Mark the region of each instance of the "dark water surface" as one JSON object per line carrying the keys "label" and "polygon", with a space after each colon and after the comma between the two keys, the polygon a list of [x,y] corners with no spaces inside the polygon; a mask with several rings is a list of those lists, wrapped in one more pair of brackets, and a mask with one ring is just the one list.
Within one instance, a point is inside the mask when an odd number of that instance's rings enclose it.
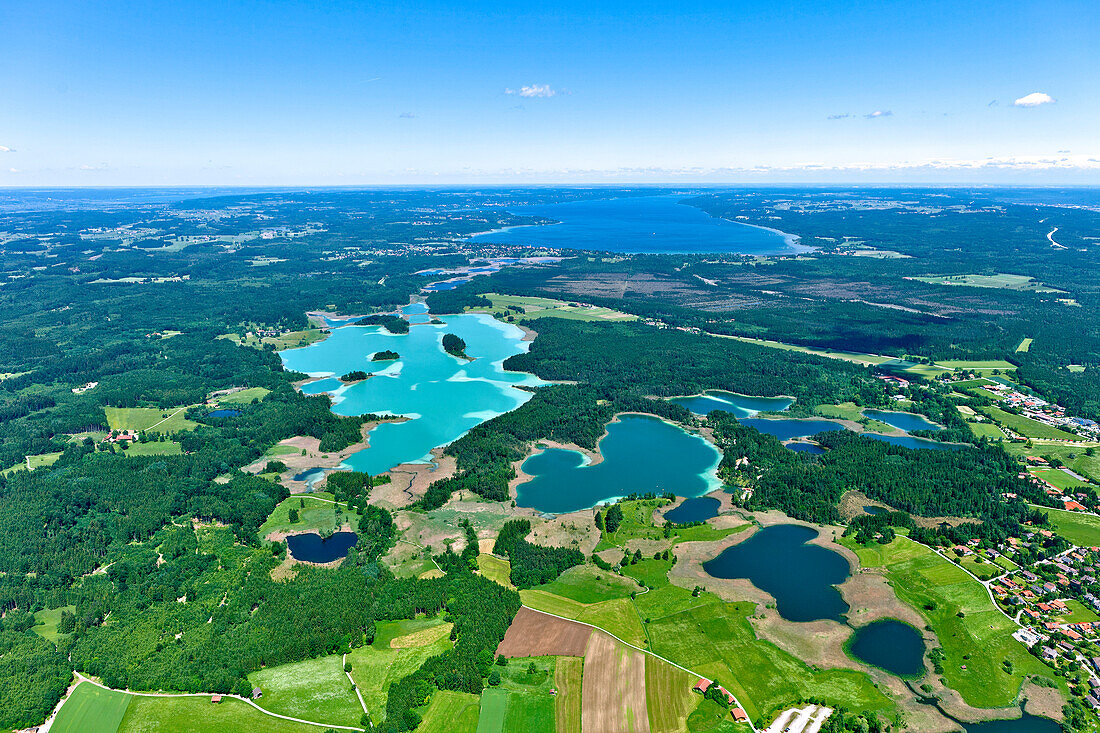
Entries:
{"label": "dark water surface", "polygon": [[579,201],[553,204],[509,207],[509,212],[518,215],[543,217],[560,222],[555,224],[512,227],[473,236],[472,241],[631,253],[686,253],[719,252],[750,254],[790,254],[811,249],[795,242],[795,237],[773,230],[712,217],[699,209],[679,202],[682,197],[668,195]]}
{"label": "dark water surface", "polygon": [[307,562],[320,563],[327,563],[345,557],[357,541],[357,534],[350,532],[338,532],[323,540],[318,533],[310,533],[291,535],[286,538],[288,549],[294,559]]}
{"label": "dark water surface", "polygon": [[746,578],[759,588],[775,597],[779,614],[788,621],[800,622],[831,619],[844,623],[849,607],[835,586],[845,581],[850,575],[849,563],[839,554],[823,547],[807,543],[818,535],[815,529],[790,524],[765,527],[748,539],[725,550],[714,559],[703,564],[704,570],[714,577],[727,579]]}
{"label": "dark water surface", "polygon": [[686,499],[677,507],[665,513],[664,517],[667,521],[677,523],[687,523],[704,521],[717,516],[721,502],[716,498],[706,496]]}
{"label": "dark water surface", "polygon": [[754,428],[760,432],[772,435],[782,441],[803,437],[808,437],[821,432],[846,430],[843,424],[831,420],[815,419],[780,419],[750,418],[739,421],[744,425]]}
{"label": "dark water surface", "polygon": [[971,724],[964,724],[963,728],[969,733],[1061,733],[1061,726],[1050,719],[1025,714],[1022,718],[1011,720],[1002,720]]}
{"label": "dark water surface", "polygon": [[917,414],[898,411],[887,411],[867,409],[862,412],[865,417],[885,423],[891,426],[907,432],[918,430],[940,430],[942,427]]}
{"label": "dark water surface", "polygon": [[913,677],[921,675],[924,671],[923,659],[925,652],[925,645],[919,632],[908,624],[892,619],[884,619],[867,625],[855,630],[850,640],[848,650],[852,655],[868,664],[878,667],[901,677]]}

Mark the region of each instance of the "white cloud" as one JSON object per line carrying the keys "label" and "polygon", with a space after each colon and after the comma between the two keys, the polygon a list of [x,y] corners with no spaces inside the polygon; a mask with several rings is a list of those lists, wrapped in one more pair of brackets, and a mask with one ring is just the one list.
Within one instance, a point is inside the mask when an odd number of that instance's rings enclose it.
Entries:
{"label": "white cloud", "polygon": [[20,170],[15,168],[9,168],[9,173],[16,174],[20,172]]}
{"label": "white cloud", "polygon": [[523,85],[519,90],[509,88],[505,90],[506,94],[519,96],[529,98],[547,98],[555,96],[557,92],[548,85],[544,84]]}
{"label": "white cloud", "polygon": [[1034,107],[1046,104],[1054,103],[1055,101],[1052,97],[1045,93],[1037,92],[1033,92],[1023,97],[1016,99],[1013,104],[1017,107]]}
{"label": "white cloud", "polygon": [[6,146],[0,145],[0,153],[4,153],[15,152],[15,150],[11,148]]}
{"label": "white cloud", "polygon": [[867,119],[873,119],[893,116],[892,111],[887,110],[885,111],[881,110],[877,110],[863,116]]}

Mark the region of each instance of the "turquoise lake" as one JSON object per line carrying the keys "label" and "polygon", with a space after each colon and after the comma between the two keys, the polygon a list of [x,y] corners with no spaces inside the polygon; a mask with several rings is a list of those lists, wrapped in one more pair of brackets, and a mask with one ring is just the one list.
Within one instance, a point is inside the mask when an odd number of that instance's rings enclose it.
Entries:
{"label": "turquoise lake", "polygon": [[[505,371],[501,364],[508,357],[528,350],[521,329],[483,314],[441,316],[442,324],[432,325],[423,303],[403,309],[414,323],[408,334],[392,335],[379,326],[347,326],[336,329],[324,340],[306,347],[279,352],[286,368],[324,379],[305,385],[301,391],[308,394],[331,393],[335,400],[333,411],[341,415],[382,414],[408,417],[404,422],[385,422],[369,432],[369,447],[350,456],[343,466],[376,475],[402,463],[430,463],[430,450],[453,441],[478,424],[519,406],[532,396],[516,386],[536,386],[543,383],[531,375]],[[442,349],[442,336],[450,331],[465,340],[470,361],[451,356]],[[344,386],[335,377],[358,369],[374,376],[360,382]],[[397,361],[371,362],[371,355],[387,349],[401,354]]]}
{"label": "turquoise lake", "polygon": [[500,243],[628,253],[691,253],[714,252],[750,254],[790,254],[812,249],[798,244],[795,237],[774,230],[712,217],[699,209],[679,202],[684,196],[660,195],[569,202],[553,204],[509,207],[508,211],[516,215],[544,217],[560,223],[513,227],[476,235],[470,239],[480,243]]}
{"label": "turquoise lake", "polygon": [[553,448],[527,458],[522,465],[522,470],[534,478],[517,487],[517,505],[556,514],[590,508],[602,502],[635,493],[673,493],[679,496],[696,497],[722,486],[715,473],[721,457],[719,451],[704,439],[655,417],[640,415],[623,415],[609,426],[598,447],[604,460],[591,466],[587,457],[575,451]]}
{"label": "turquoise lake", "polygon": [[725,550],[712,560],[703,563],[704,570],[713,577],[727,579],[744,578],[774,597],[779,615],[789,621],[798,622],[831,619],[844,623],[849,607],[835,586],[844,582],[850,575],[849,563],[839,554],[823,547],[807,543],[818,535],[818,531],[804,526],[787,524],[770,526],[758,531],[748,539]]}
{"label": "turquoise lake", "polygon": [[715,410],[724,410],[739,418],[751,417],[761,412],[781,412],[793,405],[794,399],[783,397],[754,397],[721,390],[709,390],[700,395],[671,398],[669,401],[682,406],[698,415],[706,415]]}

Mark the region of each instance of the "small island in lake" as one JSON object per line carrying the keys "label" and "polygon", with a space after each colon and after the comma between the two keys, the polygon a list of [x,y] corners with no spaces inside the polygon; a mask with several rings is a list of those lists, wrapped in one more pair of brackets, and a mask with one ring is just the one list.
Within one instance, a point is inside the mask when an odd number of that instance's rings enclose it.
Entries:
{"label": "small island in lake", "polygon": [[397,352],[390,350],[383,350],[375,353],[372,357],[372,361],[389,361],[396,360],[400,357]]}
{"label": "small island in lake", "polygon": [[465,341],[460,337],[452,333],[448,333],[443,336],[442,343],[444,350],[451,355],[462,358],[470,358],[465,354],[466,345]]}
{"label": "small island in lake", "polygon": [[361,370],[353,370],[341,376],[340,379],[343,382],[355,382],[367,379],[369,375]]}
{"label": "small island in lake", "polygon": [[399,316],[391,314],[375,314],[359,320],[355,325],[381,325],[389,332],[396,335],[409,333],[409,323],[404,319]]}

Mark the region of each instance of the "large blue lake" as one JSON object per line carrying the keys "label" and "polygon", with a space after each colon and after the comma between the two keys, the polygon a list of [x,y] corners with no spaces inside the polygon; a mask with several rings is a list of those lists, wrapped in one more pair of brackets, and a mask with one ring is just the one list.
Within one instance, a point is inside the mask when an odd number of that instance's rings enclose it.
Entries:
{"label": "large blue lake", "polygon": [[[498,321],[485,314],[441,316],[442,324],[415,323],[408,334],[392,335],[379,326],[347,326],[333,330],[327,339],[303,348],[279,352],[286,368],[325,378],[302,387],[306,394],[332,393],[335,397],[334,412],[341,415],[382,414],[408,417],[406,422],[385,422],[369,432],[369,447],[350,456],[344,463],[348,468],[376,475],[403,463],[429,462],[431,449],[450,443],[481,422],[518,407],[532,397],[529,392],[515,388],[542,384],[532,375],[504,371],[501,363],[509,356],[528,350],[520,328]],[[442,349],[442,336],[450,331],[465,340],[470,361],[451,356]],[[335,376],[359,369],[373,375],[366,380],[343,386]],[[401,356],[397,361],[371,362],[371,355],[384,350],[396,351]],[[426,309],[420,304],[406,309],[411,321],[428,321]]]}
{"label": "large blue lake", "polygon": [[808,542],[817,536],[817,530],[798,525],[775,525],[760,530],[748,539],[725,550],[715,558],[703,564],[704,571],[715,577],[726,579],[745,578],[775,598],[778,613],[786,620],[797,622],[832,619],[843,623],[849,607],[835,586],[845,581],[851,572],[848,563],[840,554]]}
{"label": "large blue lake", "polygon": [[684,197],[671,195],[576,201],[553,204],[510,207],[509,212],[517,215],[546,217],[560,223],[516,227],[475,235],[473,241],[631,253],[691,253],[716,252],[761,255],[803,252],[811,249],[797,244],[794,237],[777,231],[712,217],[699,209],[679,202]]}
{"label": "large blue lake", "polygon": [[522,471],[534,477],[517,488],[517,505],[555,514],[589,508],[604,501],[635,493],[673,493],[679,496],[696,497],[722,486],[715,473],[721,458],[719,451],[702,437],[690,434],[678,427],[651,416],[624,415],[608,426],[607,433],[598,444],[603,461],[589,466],[587,457],[575,451],[552,448],[530,457],[522,463]]}

